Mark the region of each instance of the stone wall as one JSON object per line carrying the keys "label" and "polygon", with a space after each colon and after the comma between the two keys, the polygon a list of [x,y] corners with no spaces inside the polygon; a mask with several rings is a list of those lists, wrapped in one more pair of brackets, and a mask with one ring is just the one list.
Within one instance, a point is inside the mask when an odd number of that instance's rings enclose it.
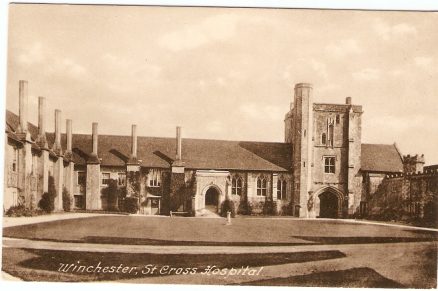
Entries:
{"label": "stone wall", "polygon": [[369,210],[367,217],[372,219],[393,220],[401,220],[416,221],[427,224],[432,223],[437,225],[438,182],[438,170],[433,169],[414,174],[406,174],[402,173],[398,174],[386,175],[374,193],[370,197],[368,206]]}
{"label": "stone wall", "polygon": [[[7,211],[10,207],[19,205],[18,178],[18,165],[16,164],[18,161],[18,145],[8,140],[8,138],[5,138],[5,150],[4,173],[4,187],[3,212]],[[15,162],[15,165],[12,164]]]}

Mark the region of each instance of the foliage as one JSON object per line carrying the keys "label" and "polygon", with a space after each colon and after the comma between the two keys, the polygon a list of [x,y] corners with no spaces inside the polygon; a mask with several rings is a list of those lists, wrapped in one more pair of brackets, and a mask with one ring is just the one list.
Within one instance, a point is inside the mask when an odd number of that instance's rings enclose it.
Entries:
{"label": "foliage", "polygon": [[135,172],[131,171],[127,173],[127,183],[126,192],[127,196],[134,197],[138,198],[140,195],[140,172]]}
{"label": "foliage", "polygon": [[35,216],[43,214],[44,213],[40,210],[36,209],[29,209],[27,208],[23,205],[19,205],[17,206],[13,206],[8,209],[5,214],[6,216],[13,217],[22,217],[20,216],[28,217]]}
{"label": "foliage", "polygon": [[245,196],[245,199],[241,201],[240,205],[239,203],[238,214],[247,215],[251,215],[252,213],[252,205]]}
{"label": "foliage", "polygon": [[118,206],[118,202],[119,194],[120,191],[118,187],[118,181],[114,179],[110,179],[109,182],[108,186],[102,190],[102,197],[106,199],[109,211],[117,211],[119,210]]}
{"label": "foliage", "polygon": [[138,212],[139,208],[139,205],[138,198],[134,197],[126,197],[124,201],[124,211],[130,213],[134,214]]}
{"label": "foliage", "polygon": [[118,187],[117,195],[118,203],[117,201],[118,206],[118,210],[122,212],[126,212],[125,207],[126,191],[127,193],[126,187],[120,187],[119,189]]}
{"label": "foliage", "polygon": [[438,199],[435,195],[435,199],[427,203],[424,208],[424,225],[428,226],[437,227],[438,227]]}
{"label": "foliage", "polygon": [[277,206],[277,202],[270,199],[269,199],[267,200],[266,200],[263,206],[263,214],[266,215],[278,215]]}
{"label": "foliage", "polygon": [[48,183],[48,191],[43,194],[41,199],[38,204],[39,208],[41,208],[44,212],[49,213],[53,212],[55,208],[54,202],[57,195],[53,176],[49,176]]}
{"label": "foliage", "polygon": [[222,203],[221,208],[220,215],[223,217],[227,217],[227,212],[230,211],[231,213],[231,217],[233,217],[234,218],[236,214],[235,206],[234,202],[228,199],[227,199]]}
{"label": "foliage", "polygon": [[66,187],[63,187],[62,195],[63,209],[63,210],[67,212],[71,211],[72,199],[70,196],[70,194]]}

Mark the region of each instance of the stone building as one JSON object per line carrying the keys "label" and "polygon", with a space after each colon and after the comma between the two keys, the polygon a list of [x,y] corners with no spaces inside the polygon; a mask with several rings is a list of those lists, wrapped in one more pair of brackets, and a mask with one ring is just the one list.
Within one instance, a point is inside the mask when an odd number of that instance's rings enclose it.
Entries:
{"label": "stone building", "polygon": [[21,203],[29,207],[36,207],[43,194],[48,190],[49,176],[53,177],[57,195],[54,209],[62,211],[62,191],[66,192],[74,202],[71,208],[90,210],[104,210],[109,208],[108,202],[102,195],[102,190],[107,187],[111,180],[116,180],[119,187],[126,190],[127,196],[137,197],[141,214],[168,214],[172,211],[186,212],[197,217],[208,211],[219,212],[225,199],[233,201],[237,212],[243,214],[291,215],[310,218],[319,217],[343,218],[367,213],[368,202],[374,191],[370,185],[378,185],[386,175],[403,172],[403,159],[395,145],[361,144],[361,118],[363,113],[361,105],[353,105],[349,96],[344,104],[327,104],[313,103],[312,86],[303,82],[294,87],[294,95],[289,112],[285,116],[285,141],[281,143],[195,139],[182,138],[181,128],[177,127],[176,138],[143,137],[137,135],[137,125],[132,125],[130,137],[98,134],[98,123],[92,123],[92,134],[72,134],[72,120],[66,120],[66,133],[61,133],[61,111],[55,110],[55,132],[45,132],[45,98],[39,97],[38,126],[27,122],[27,81],[19,81],[19,115],[6,111],[5,168],[5,179],[4,210]]}
{"label": "stone building", "polygon": [[438,165],[423,167],[425,163],[424,155],[416,155],[412,156],[408,155],[403,157],[405,171],[401,173],[391,174],[386,174],[378,184],[373,194],[369,200],[369,206],[370,210],[367,217],[380,219],[403,220],[411,220],[422,221],[426,224],[438,226]]}

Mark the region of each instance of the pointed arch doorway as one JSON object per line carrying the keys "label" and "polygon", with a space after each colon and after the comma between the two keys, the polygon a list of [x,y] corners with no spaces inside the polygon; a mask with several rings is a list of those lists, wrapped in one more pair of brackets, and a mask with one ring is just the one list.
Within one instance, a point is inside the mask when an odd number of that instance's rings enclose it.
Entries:
{"label": "pointed arch doorway", "polygon": [[320,210],[319,217],[322,218],[338,218],[338,207],[339,203],[337,195],[330,192],[323,192],[323,193],[319,195],[320,203]]}
{"label": "pointed arch doorway", "polygon": [[342,218],[342,212],[343,200],[344,194],[339,190],[333,187],[329,186],[330,187],[324,187],[315,192],[316,199],[315,208],[315,213],[317,217],[322,218]]}
{"label": "pointed arch doorway", "polygon": [[211,187],[206,191],[205,196],[205,209],[206,209],[212,212],[217,213],[218,211],[219,196],[220,194],[218,190],[214,187]]}

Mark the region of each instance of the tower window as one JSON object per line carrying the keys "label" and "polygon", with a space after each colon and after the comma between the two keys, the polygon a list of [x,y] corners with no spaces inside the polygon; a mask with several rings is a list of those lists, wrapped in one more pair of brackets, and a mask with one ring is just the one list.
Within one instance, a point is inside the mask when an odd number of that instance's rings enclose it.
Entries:
{"label": "tower window", "polygon": [[324,146],[326,144],[327,140],[327,138],[326,133],[322,133],[321,140],[321,142]]}
{"label": "tower window", "polygon": [[257,180],[257,196],[266,196],[267,194],[267,183],[266,178],[262,177],[259,177]]}
{"label": "tower window", "polygon": [[334,146],[334,128],[333,124],[330,124],[328,127],[328,145],[332,147]]}
{"label": "tower window", "polygon": [[336,124],[339,124],[340,122],[340,115],[338,114],[336,114]]}
{"label": "tower window", "polygon": [[327,173],[335,173],[335,157],[324,157],[324,172]]}
{"label": "tower window", "polygon": [[232,180],[232,187],[231,189],[232,195],[241,195],[242,193],[242,184],[243,186],[242,179],[239,177],[233,177]]}

